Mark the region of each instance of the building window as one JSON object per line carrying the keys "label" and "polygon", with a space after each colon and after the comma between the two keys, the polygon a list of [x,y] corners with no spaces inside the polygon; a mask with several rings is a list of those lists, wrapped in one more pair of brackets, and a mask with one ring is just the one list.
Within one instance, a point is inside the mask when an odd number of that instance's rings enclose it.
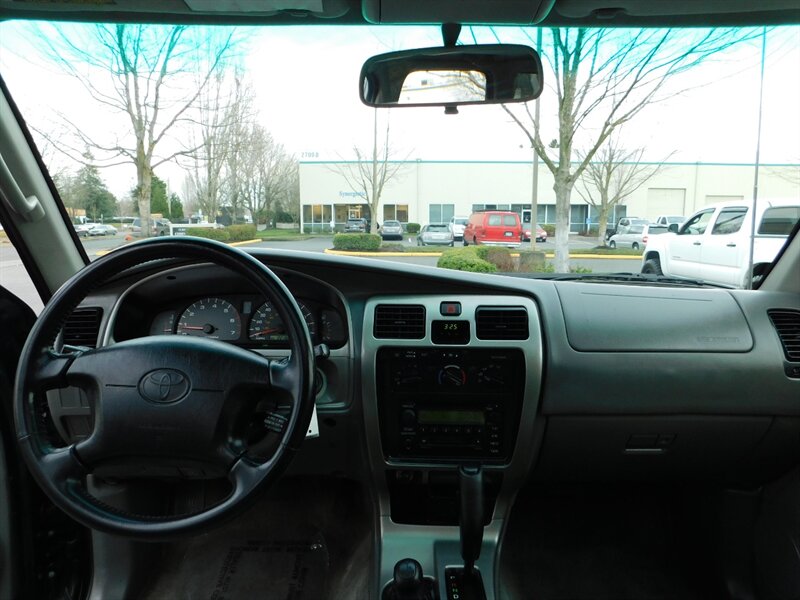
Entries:
{"label": "building window", "polygon": [[402,223],[408,223],[408,204],[386,204],[383,208],[383,213],[384,221],[389,220],[396,220]]}
{"label": "building window", "polygon": [[335,207],[336,223],[345,223],[347,219],[348,215],[347,205],[336,205]]}
{"label": "building window", "polygon": [[485,209],[483,204],[473,204],[472,207],[472,212],[477,212]]}
{"label": "building window", "polygon": [[454,204],[431,204],[429,207],[429,223],[448,223],[454,215]]}

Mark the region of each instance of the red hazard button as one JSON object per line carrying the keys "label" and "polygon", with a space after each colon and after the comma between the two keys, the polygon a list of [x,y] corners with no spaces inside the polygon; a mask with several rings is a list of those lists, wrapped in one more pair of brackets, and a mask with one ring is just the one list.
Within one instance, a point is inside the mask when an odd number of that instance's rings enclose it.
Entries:
{"label": "red hazard button", "polygon": [[443,316],[461,316],[461,306],[460,302],[441,302],[440,307],[440,314]]}

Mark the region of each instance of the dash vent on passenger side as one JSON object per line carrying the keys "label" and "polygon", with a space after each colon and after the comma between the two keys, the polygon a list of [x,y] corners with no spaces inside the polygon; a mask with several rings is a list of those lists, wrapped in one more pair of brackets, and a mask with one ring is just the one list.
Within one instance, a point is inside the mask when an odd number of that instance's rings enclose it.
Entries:
{"label": "dash vent on passenger side", "polygon": [[425,337],[426,324],[425,319],[425,307],[421,305],[389,304],[380,304],[375,307],[373,335],[377,339],[421,339]]}
{"label": "dash vent on passenger side", "polygon": [[67,319],[63,328],[63,341],[65,345],[80,346],[96,348],[102,314],[102,309],[98,307],[91,307],[89,308],[78,308],[73,311]]}
{"label": "dash vent on passenger side", "polygon": [[773,309],[767,311],[769,317],[779,336],[787,360],[792,361],[800,361],[800,311],[785,309]]}
{"label": "dash vent on passenger side", "polygon": [[487,340],[523,340],[529,338],[528,317],[527,310],[522,307],[508,306],[510,307],[478,307],[476,311],[476,335],[478,339]]}

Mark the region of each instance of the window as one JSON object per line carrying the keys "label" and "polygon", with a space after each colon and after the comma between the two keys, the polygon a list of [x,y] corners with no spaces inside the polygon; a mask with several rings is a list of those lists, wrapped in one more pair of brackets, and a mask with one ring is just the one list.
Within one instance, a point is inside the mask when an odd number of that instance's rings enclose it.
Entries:
{"label": "window", "polygon": [[396,220],[402,223],[408,223],[408,204],[386,204],[383,208],[383,220]]}
{"label": "window", "polygon": [[431,204],[429,207],[429,223],[442,223],[449,222],[454,215],[454,204]]}
{"label": "window", "polygon": [[679,233],[682,235],[701,235],[704,233],[714,211],[715,210],[711,209],[700,213],[687,222]]}
{"label": "window", "polygon": [[335,219],[337,223],[343,223],[347,221],[348,215],[347,205],[335,205]]}
{"label": "window", "polygon": [[789,207],[778,207],[770,208],[765,211],[760,225],[758,229],[758,234],[765,235],[789,235],[797,222],[800,218],[800,206],[793,206]]}
{"label": "window", "polygon": [[502,224],[502,220],[500,215],[490,215],[488,219],[488,225],[491,226],[499,226]]}
{"label": "window", "polygon": [[477,212],[485,209],[483,204],[473,204],[472,207],[472,212]]}
{"label": "window", "polygon": [[745,217],[747,213],[747,209],[743,207],[737,207],[735,208],[725,209],[721,210],[719,214],[712,230],[712,235],[724,235],[736,233],[741,229]]}
{"label": "window", "polygon": [[508,226],[516,226],[518,222],[517,217],[516,217],[512,215],[504,215],[503,218],[503,225]]}

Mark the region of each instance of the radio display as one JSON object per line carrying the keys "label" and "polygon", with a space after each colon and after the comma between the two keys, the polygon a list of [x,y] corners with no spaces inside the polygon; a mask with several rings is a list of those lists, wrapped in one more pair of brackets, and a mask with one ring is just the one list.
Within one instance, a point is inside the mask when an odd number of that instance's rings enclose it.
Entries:
{"label": "radio display", "polygon": [[425,425],[429,424],[446,425],[485,425],[485,420],[484,413],[480,411],[454,410],[442,410],[422,409],[418,411],[417,419],[419,423]]}

